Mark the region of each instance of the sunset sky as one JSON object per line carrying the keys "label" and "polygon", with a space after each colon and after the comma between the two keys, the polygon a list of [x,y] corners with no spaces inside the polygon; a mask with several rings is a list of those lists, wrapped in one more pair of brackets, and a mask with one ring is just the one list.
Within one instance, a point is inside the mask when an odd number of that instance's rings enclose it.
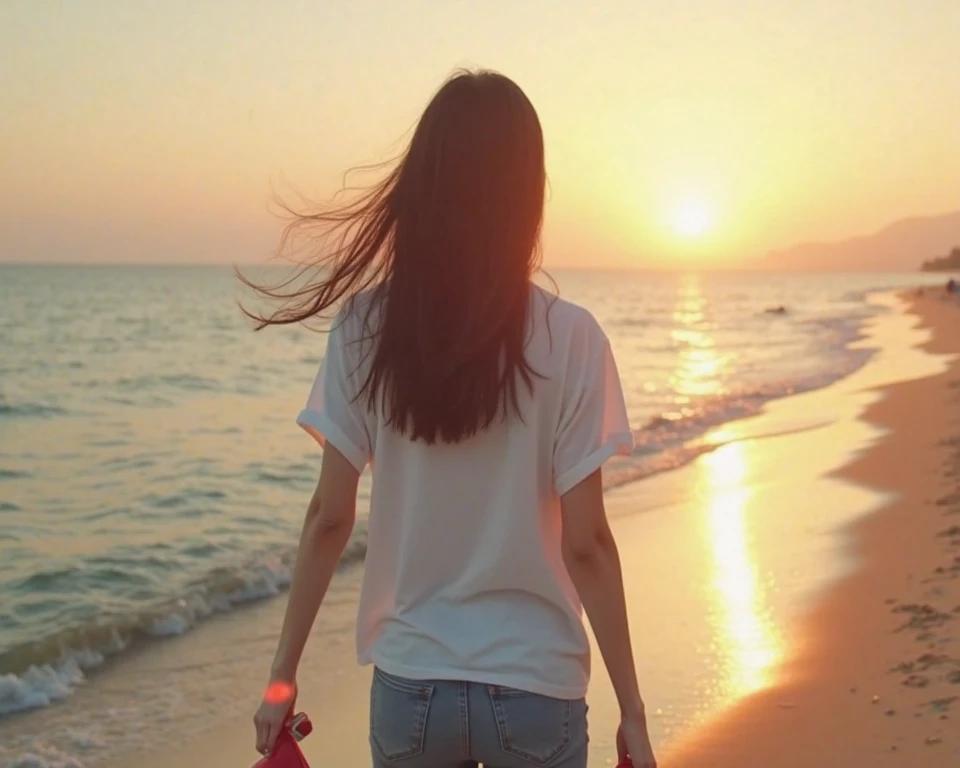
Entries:
{"label": "sunset sky", "polygon": [[5,0],[0,9],[0,260],[47,261],[252,262],[268,256],[282,224],[267,209],[272,190],[328,197],[349,167],[385,159],[398,151],[432,92],[457,65],[476,65],[500,70],[520,83],[537,107],[544,127],[550,184],[546,234],[547,266],[659,267],[691,264],[722,266],[795,242],[866,233],[900,217],[960,209],[960,2],[956,0],[483,0],[193,0],[72,0]]}

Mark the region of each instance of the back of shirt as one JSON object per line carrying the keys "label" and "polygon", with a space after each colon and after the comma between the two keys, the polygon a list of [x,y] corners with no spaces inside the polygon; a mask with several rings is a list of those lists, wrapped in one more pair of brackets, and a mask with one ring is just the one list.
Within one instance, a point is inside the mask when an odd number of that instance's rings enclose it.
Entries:
{"label": "back of shirt", "polygon": [[334,323],[325,360],[298,422],[321,443],[332,443],[358,470],[372,463],[372,485],[366,561],[357,628],[358,657],[361,664],[374,663],[389,674],[416,679],[456,679],[511,687],[561,699],[584,697],[589,679],[589,645],[582,623],[580,602],[562,560],[560,498],[615,454],[629,454],[634,447],[617,370],[606,335],[588,311],[532,286],[526,355],[535,375],[532,392],[519,386],[520,413],[457,445],[416,443],[386,425],[384,414],[368,409],[358,394],[372,358],[362,344],[366,297],[353,301]]}

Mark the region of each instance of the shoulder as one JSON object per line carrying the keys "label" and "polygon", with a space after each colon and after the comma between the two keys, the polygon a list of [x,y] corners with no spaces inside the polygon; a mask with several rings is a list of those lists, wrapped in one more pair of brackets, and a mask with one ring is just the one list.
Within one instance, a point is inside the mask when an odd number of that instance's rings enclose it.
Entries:
{"label": "shoulder", "polygon": [[328,351],[335,350],[347,366],[356,371],[366,370],[379,330],[379,295],[375,288],[357,294],[345,301],[331,322],[329,328]]}
{"label": "shoulder", "polygon": [[604,346],[607,342],[607,337],[599,323],[591,312],[585,308],[538,286],[533,287],[533,313],[535,322],[539,321],[549,327],[550,332],[568,340],[573,346]]}
{"label": "shoulder", "polygon": [[331,323],[331,330],[336,331],[345,341],[355,341],[375,334],[379,316],[380,293],[375,287],[356,294],[345,301]]}

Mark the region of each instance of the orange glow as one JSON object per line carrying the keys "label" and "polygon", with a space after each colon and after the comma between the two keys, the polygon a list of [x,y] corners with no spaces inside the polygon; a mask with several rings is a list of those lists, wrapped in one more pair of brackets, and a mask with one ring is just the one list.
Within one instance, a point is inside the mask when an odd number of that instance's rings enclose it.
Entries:
{"label": "orange glow", "polygon": [[264,693],[263,699],[267,704],[276,705],[280,705],[288,703],[292,700],[295,690],[294,686],[288,682],[280,681],[276,681],[269,684]]}
{"label": "orange glow", "polygon": [[[267,204],[272,193],[296,190],[321,201],[337,190],[347,169],[396,157],[422,107],[453,66],[471,64],[499,69],[520,83],[538,110],[546,138],[550,194],[545,233],[547,267],[609,267],[734,266],[795,242],[841,239],[876,230],[902,217],[958,208],[955,78],[945,76],[955,61],[960,5],[954,0],[882,3],[824,1],[751,3],[748,11],[732,14],[729,0],[689,2],[612,0],[602,3],[431,3],[429,39],[408,4],[331,1],[327,3],[252,3],[239,12],[225,3],[165,4],[163,14],[143,14],[124,3],[0,3],[0,43],[7,66],[1,68],[0,253],[56,260],[255,261],[270,254],[280,229]],[[528,45],[532,29],[543,44]]]}

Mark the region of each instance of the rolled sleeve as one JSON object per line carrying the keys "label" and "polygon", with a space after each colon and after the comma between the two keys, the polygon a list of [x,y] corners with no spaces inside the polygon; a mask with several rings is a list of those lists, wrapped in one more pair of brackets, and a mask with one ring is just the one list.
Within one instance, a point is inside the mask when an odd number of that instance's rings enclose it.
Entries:
{"label": "rolled sleeve", "polygon": [[324,448],[328,442],[339,452],[360,472],[371,459],[372,447],[365,403],[358,397],[360,390],[357,379],[356,368],[345,352],[343,340],[343,318],[338,318],[329,334],[326,354],[319,370],[305,406],[297,418],[297,423]]}
{"label": "rolled sleeve", "polygon": [[561,415],[554,451],[554,485],[556,493],[562,496],[589,476],[615,455],[630,455],[634,448],[634,439],[630,427],[618,371],[608,340],[598,327],[572,351]]}

